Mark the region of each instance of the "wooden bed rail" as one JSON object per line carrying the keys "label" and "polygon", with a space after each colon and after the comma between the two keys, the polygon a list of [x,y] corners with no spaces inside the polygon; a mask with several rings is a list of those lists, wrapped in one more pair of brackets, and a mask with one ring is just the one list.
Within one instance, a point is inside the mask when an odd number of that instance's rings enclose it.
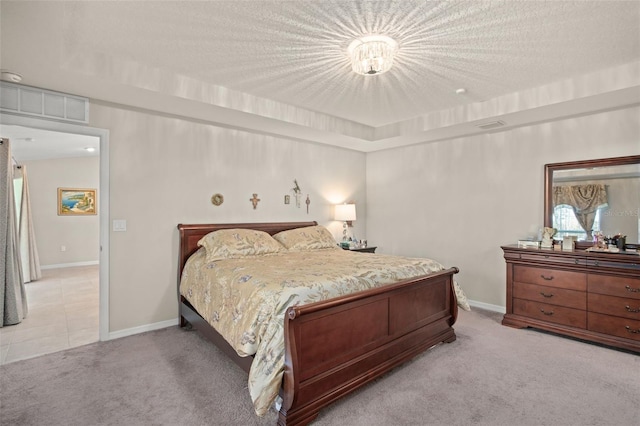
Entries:
{"label": "wooden bed rail", "polygon": [[452,326],[457,318],[457,307],[452,276],[459,271],[456,267],[431,275],[335,299],[289,308],[285,320],[285,368],[282,392],[283,402],[278,421],[280,425],[292,425],[307,424],[315,418],[321,408],[371,381],[436,344],[454,341],[456,337]]}

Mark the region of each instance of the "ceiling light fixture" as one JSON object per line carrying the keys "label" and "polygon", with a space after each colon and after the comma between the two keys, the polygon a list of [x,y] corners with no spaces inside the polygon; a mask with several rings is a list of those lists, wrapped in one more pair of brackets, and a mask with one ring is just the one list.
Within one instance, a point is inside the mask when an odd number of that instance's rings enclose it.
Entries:
{"label": "ceiling light fixture", "polygon": [[351,59],[352,68],[355,73],[367,76],[381,74],[387,71],[391,68],[398,45],[392,38],[380,35],[371,35],[358,38],[349,44],[348,48],[348,52]]}
{"label": "ceiling light fixture", "polygon": [[93,147],[87,147],[83,149],[87,150],[85,151],[91,152],[95,152],[96,149]]}

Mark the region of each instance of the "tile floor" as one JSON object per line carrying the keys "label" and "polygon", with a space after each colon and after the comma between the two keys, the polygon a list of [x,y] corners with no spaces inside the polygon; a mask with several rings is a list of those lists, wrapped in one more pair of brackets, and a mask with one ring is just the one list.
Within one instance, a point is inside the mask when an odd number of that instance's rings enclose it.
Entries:
{"label": "tile floor", "polygon": [[29,311],[27,317],[19,324],[0,328],[0,365],[88,344],[99,340],[99,265],[42,270],[42,279],[25,284]]}

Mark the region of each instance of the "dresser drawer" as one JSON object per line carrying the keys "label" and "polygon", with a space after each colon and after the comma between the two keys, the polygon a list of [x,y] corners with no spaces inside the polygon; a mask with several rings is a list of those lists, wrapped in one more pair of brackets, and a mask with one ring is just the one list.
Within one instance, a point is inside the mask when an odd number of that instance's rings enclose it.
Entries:
{"label": "dresser drawer", "polygon": [[624,298],[613,296],[589,293],[588,298],[588,310],[591,312],[595,312],[615,316],[638,320],[640,321],[640,299]]}
{"label": "dresser drawer", "polygon": [[550,249],[524,249],[516,252],[505,252],[505,258],[508,259],[518,261],[523,261],[529,263],[535,263],[552,266],[576,267],[581,268],[586,267],[586,259],[582,254],[571,252],[557,252]]}
{"label": "dresser drawer", "polygon": [[567,289],[581,291],[586,291],[587,285],[586,273],[557,270],[550,268],[543,268],[515,265],[514,268],[514,282],[520,282]]}
{"label": "dresser drawer", "polygon": [[587,324],[587,315],[586,311],[582,310],[557,306],[549,304],[530,301],[519,299],[513,299],[513,310],[514,314],[549,322],[585,329]]}
{"label": "dresser drawer", "polygon": [[606,334],[633,340],[640,341],[640,320],[634,320],[591,312],[588,312],[588,330],[596,332]]}
{"label": "dresser drawer", "polygon": [[513,291],[513,297],[538,302],[584,310],[587,308],[587,296],[586,292],[538,285],[519,282],[514,282]]}
{"label": "dresser drawer", "polygon": [[587,269],[601,272],[612,273],[632,274],[640,275],[640,256],[627,254],[623,255],[612,255],[598,256],[588,255],[587,262]]}
{"label": "dresser drawer", "polygon": [[611,275],[588,274],[588,291],[591,293],[605,294],[619,297],[640,299],[640,278],[626,277]]}

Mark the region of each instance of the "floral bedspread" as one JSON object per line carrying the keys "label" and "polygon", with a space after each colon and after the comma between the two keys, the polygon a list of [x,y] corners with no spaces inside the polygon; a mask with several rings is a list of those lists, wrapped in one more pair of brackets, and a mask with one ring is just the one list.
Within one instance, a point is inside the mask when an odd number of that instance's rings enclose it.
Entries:
{"label": "floral bedspread", "polygon": [[251,256],[238,259],[225,259],[206,263],[204,249],[198,251],[186,262],[179,291],[193,306],[232,346],[240,356],[255,355],[249,375],[249,389],[256,413],[261,417],[269,410],[278,394],[284,372],[284,315],[288,307],[324,300],[443,270],[443,266],[434,260],[351,252],[337,248],[330,249]]}

